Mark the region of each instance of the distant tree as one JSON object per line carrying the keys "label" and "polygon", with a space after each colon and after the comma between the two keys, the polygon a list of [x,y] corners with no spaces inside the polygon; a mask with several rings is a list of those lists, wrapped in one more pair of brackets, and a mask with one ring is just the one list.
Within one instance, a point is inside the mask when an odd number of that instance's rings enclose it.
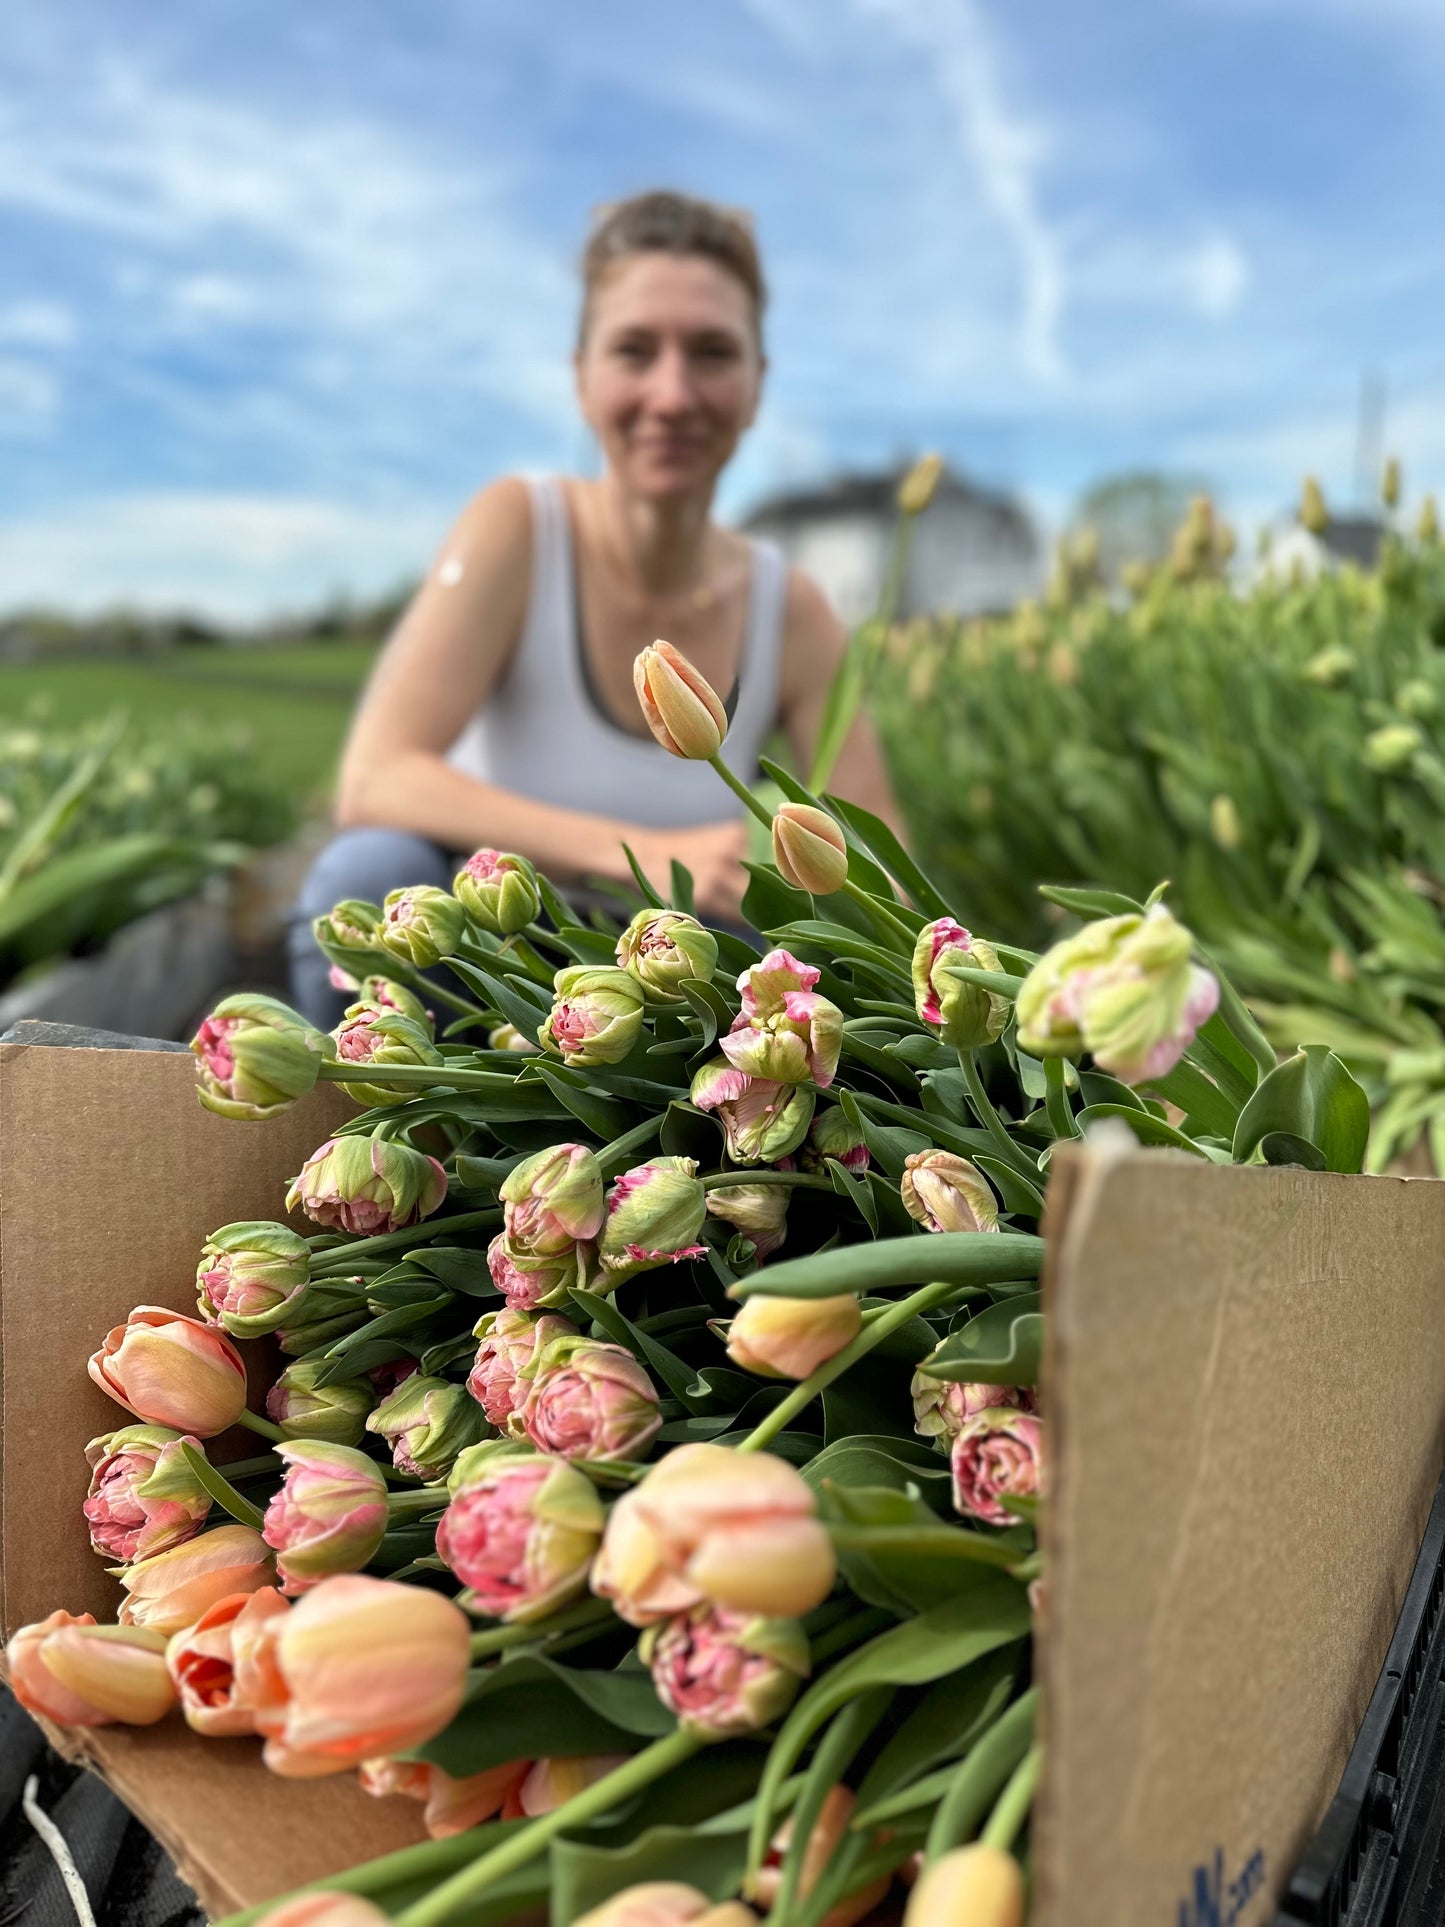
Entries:
{"label": "distant tree", "polygon": [[1152,565],[1167,558],[1176,531],[1185,520],[1193,497],[1207,493],[1207,485],[1197,477],[1160,471],[1138,470],[1100,478],[1079,497],[1069,521],[1072,532],[1092,530],[1098,539],[1098,571],[1110,584],[1118,581],[1124,566],[1133,561]]}

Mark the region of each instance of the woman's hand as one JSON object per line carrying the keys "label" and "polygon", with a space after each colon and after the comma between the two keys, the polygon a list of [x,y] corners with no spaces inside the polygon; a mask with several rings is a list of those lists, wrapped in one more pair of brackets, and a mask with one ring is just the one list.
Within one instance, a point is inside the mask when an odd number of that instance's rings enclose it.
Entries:
{"label": "woman's hand", "polygon": [[749,880],[741,864],[749,849],[749,830],[746,822],[726,821],[688,830],[650,832],[628,839],[642,867],[662,889],[667,887],[670,862],[676,860],[690,871],[693,881],[698,916],[720,923],[742,923],[741,900]]}

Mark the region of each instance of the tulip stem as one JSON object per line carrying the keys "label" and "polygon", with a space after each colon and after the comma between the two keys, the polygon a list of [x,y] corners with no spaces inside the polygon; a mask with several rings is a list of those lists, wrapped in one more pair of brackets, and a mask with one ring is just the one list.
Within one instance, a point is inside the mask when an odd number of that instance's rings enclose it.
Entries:
{"label": "tulip stem", "polygon": [[403,982],[425,1002],[427,997],[433,997],[460,1014],[478,1015],[478,1006],[423,974],[420,970],[397,959],[390,959],[386,974]]}
{"label": "tulip stem", "polygon": [[476,1660],[530,1641],[542,1641],[552,1636],[601,1625],[615,1618],[611,1605],[592,1597],[586,1597],[544,1619],[527,1624],[504,1625],[476,1633],[471,1637],[471,1656]]}
{"label": "tulip stem", "polygon": [[975,1051],[961,1047],[957,1053],[959,1063],[970,1104],[979,1122],[988,1133],[1013,1169],[1031,1172],[1033,1179],[1037,1178],[1037,1168],[1032,1166],[1009,1134],[987,1094],[978,1071]]}
{"label": "tulip stem", "polygon": [[433,1241],[439,1233],[451,1234],[463,1230],[500,1227],[502,1215],[495,1208],[462,1213],[389,1233],[357,1239],[312,1256],[310,1267],[312,1277],[345,1276],[356,1259],[367,1259],[380,1254],[389,1254]]}
{"label": "tulip stem", "polygon": [[958,1289],[954,1284],[934,1282],[886,1309],[848,1344],[797,1385],[737,1446],[738,1451],[760,1451],[828,1386],[893,1331],[902,1327],[914,1316],[949,1298]]}
{"label": "tulip stem", "polygon": [[267,1453],[258,1457],[224,1463],[219,1469],[232,1483],[264,1476],[276,1476],[283,1468],[274,1453]]}
{"label": "tulip stem", "polygon": [[1029,1812],[1042,1769],[1043,1748],[1035,1744],[1015,1770],[1004,1789],[980,1837],[983,1843],[1005,1852],[1010,1850]]}
{"label": "tulip stem", "polygon": [[605,1814],[684,1763],[706,1743],[701,1738],[680,1727],[648,1747],[621,1766],[480,1857],[395,1917],[395,1927],[437,1927],[495,1884],[536,1859],[559,1833]]}
{"label": "tulip stem", "polygon": [[888,910],[886,906],[850,878],[845,877],[838,889],[852,898],[879,927],[886,930],[902,945],[907,956],[911,958],[916,940],[913,932]]}
{"label": "tulip stem", "polygon": [[386,1502],[389,1522],[393,1524],[411,1517],[423,1517],[427,1511],[438,1512],[445,1510],[447,1503],[445,1488],[422,1487],[405,1489],[386,1494]]}
{"label": "tulip stem", "polygon": [[831,1538],[838,1550],[865,1553],[899,1553],[934,1559],[964,1559],[1006,1570],[1017,1576],[1021,1563],[1017,1547],[972,1531],[944,1524],[925,1526],[873,1527],[841,1523],[827,1527]]}
{"label": "tulip stem", "polygon": [[723,781],[745,805],[754,817],[771,832],[773,818],[771,814],[749,789],[734,773],[718,753],[706,760]]}
{"label": "tulip stem", "polygon": [[772,1169],[746,1169],[737,1171],[724,1171],[704,1176],[701,1181],[705,1191],[730,1187],[743,1187],[761,1184],[797,1188],[834,1189],[831,1178],[819,1174],[783,1171]]}
{"label": "tulip stem", "polygon": [[273,1441],[286,1442],[287,1436],[280,1426],[261,1416],[248,1410],[243,1410],[239,1416],[237,1423],[260,1436]]}

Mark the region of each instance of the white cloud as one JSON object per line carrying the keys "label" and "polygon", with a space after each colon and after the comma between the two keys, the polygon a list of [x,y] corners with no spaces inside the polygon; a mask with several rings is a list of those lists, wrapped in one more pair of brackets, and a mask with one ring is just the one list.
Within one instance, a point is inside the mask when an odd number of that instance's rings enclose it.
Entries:
{"label": "white cloud", "polygon": [[71,309],[59,302],[41,299],[16,300],[0,307],[0,342],[26,347],[47,349],[64,348],[74,344],[79,332],[76,317]]}
{"label": "white cloud", "polygon": [[1198,311],[1209,318],[1222,318],[1232,313],[1238,306],[1249,285],[1250,275],[1249,263],[1237,243],[1228,234],[1216,233],[1209,236],[1182,259],[1180,264],[1184,286]]}
{"label": "white cloud", "polygon": [[53,372],[32,362],[15,357],[0,356],[0,442],[11,432],[32,433],[38,425],[49,421],[58,411],[61,392],[59,383]]}

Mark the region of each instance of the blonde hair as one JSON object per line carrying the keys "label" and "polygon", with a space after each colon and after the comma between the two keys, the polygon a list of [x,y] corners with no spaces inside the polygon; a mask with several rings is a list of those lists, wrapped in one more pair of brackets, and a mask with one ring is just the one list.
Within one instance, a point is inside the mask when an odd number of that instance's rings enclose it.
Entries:
{"label": "blonde hair", "polygon": [[668,190],[654,190],[597,208],[582,257],[583,298],[578,331],[579,347],[586,341],[595,293],[626,258],[641,252],[659,252],[679,256],[699,256],[715,262],[738,281],[751,297],[755,337],[761,349],[761,327],[767,292],[750,215],[743,211],[725,208],[713,202]]}

